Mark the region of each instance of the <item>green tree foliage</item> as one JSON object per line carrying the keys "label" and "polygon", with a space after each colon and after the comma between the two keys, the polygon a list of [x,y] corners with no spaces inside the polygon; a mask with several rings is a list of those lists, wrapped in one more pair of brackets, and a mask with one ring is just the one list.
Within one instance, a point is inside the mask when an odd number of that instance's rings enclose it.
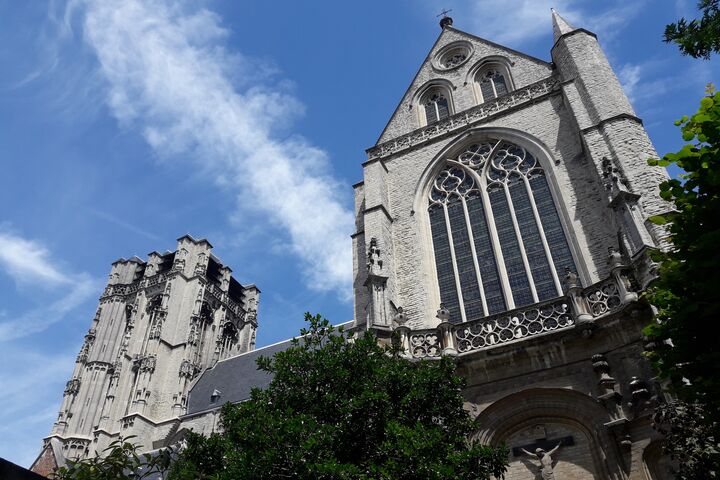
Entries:
{"label": "green tree foliage", "polygon": [[698,403],[673,402],[661,405],[656,411],[654,418],[656,428],[665,435],[664,444],[664,451],[676,460],[674,468],[675,478],[679,480],[703,480],[720,478],[720,438],[718,434],[720,427],[716,421],[710,420],[704,407]]}
{"label": "green tree foliage", "polygon": [[221,480],[264,479],[403,479],[422,480],[483,479],[502,475],[506,468],[508,452],[505,447],[493,448],[468,441],[474,429],[470,416],[463,408],[463,379],[455,374],[455,365],[451,359],[413,362],[400,358],[396,349],[381,346],[371,332],[349,341],[323,318],[306,314],[309,326],[288,350],[258,361],[259,368],[272,374],[274,379],[266,390],[253,390],[250,400],[236,405],[226,404],[222,410],[223,433],[205,437],[191,434],[169,477],[176,480],[215,479]]}
{"label": "green tree foliage", "polygon": [[165,472],[170,466],[172,452],[168,449],[157,452],[153,455],[147,454],[138,454],[139,446],[129,441],[134,437],[128,437],[113,442],[102,453],[92,458],[69,462],[67,466],[60,467],[55,473],[55,480],[141,480],[153,475]]}
{"label": "green tree foliage", "polygon": [[650,160],[649,164],[665,166],[674,164],[686,172],[677,179],[668,180],[660,185],[660,196],[674,204],[675,210],[665,216],[651,217],[651,221],[660,224],[668,223],[673,247],[666,253],[655,252],[654,258],[659,264],[659,277],[649,291],[648,300],[659,309],[656,320],[644,330],[654,346],[648,354],[660,376],[668,380],[679,401],[658,407],[654,423],[666,436],[664,451],[670,454],[679,466],[675,477],[684,480],[699,480],[720,477],[720,350],[717,346],[717,324],[720,319],[720,175],[720,95],[709,85],[708,95],[701,100],[699,111],[690,118],[684,117],[676,123],[682,130],[683,139],[688,143],[678,152],[665,155],[662,160]]}
{"label": "green tree foliage", "polygon": [[720,52],[720,0],[702,0],[698,2],[698,7],[703,13],[701,18],[688,21],[682,18],[676,23],[667,25],[664,35],[665,42],[676,43],[683,54],[698,58],[709,59],[711,54]]}
{"label": "green tree foliage", "polygon": [[660,196],[674,204],[675,211],[663,216],[650,218],[657,223],[669,223],[672,245],[670,252],[656,254],[654,259],[660,262],[658,280],[650,291],[649,301],[658,308],[657,321],[647,327],[646,333],[655,340],[656,347],[649,355],[660,375],[669,380],[675,392],[681,399],[691,402],[698,401],[711,407],[714,412],[720,412],[720,352],[714,332],[720,317],[720,182],[720,93],[715,93],[709,88],[709,94],[702,99],[699,111],[690,118],[685,117],[675,124],[681,126],[683,139],[688,142],[679,152],[666,154],[662,160],[650,160],[649,164],[665,166],[675,164],[685,172],[680,179],[671,179],[660,184]]}

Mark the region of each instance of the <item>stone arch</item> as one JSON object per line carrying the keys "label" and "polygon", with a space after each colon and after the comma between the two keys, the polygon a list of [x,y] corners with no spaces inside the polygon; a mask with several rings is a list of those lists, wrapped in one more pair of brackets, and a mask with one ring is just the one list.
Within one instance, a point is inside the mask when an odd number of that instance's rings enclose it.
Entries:
{"label": "stone arch", "polygon": [[496,445],[506,442],[511,450],[508,478],[542,478],[533,477],[538,461],[523,455],[513,455],[512,449],[544,439],[550,444],[563,438],[572,437],[572,445],[562,447],[557,454],[555,466],[558,473],[564,474],[569,478],[606,479],[623,479],[622,465],[623,461],[617,446],[604,424],[610,420],[606,411],[596,400],[580,392],[559,388],[533,388],[514,393],[495,401],[478,415],[475,421],[478,428],[473,438],[481,443]]}
{"label": "stone arch", "polygon": [[475,63],[468,71],[464,81],[464,85],[470,85],[476,105],[493,99],[485,99],[480,90],[478,82],[478,78],[481,73],[489,68],[494,68],[499,71],[504,77],[508,92],[512,92],[516,89],[512,73],[512,66],[515,64],[508,58],[501,55],[493,55],[483,58]]}
{"label": "stone arch", "polygon": [[413,97],[412,105],[416,112],[418,127],[427,126],[429,123],[426,118],[424,108],[422,104],[425,97],[430,93],[434,91],[442,92],[445,96],[448,103],[448,116],[452,116],[455,112],[454,99],[453,93],[456,87],[449,80],[438,78],[427,82],[417,89]]}

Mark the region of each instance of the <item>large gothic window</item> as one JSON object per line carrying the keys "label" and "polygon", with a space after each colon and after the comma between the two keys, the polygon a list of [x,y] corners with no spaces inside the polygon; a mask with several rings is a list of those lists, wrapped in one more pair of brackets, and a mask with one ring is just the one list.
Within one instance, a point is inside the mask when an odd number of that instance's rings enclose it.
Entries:
{"label": "large gothic window", "polygon": [[446,161],[444,168],[435,178],[429,193],[429,217],[441,300],[451,312],[451,322],[469,321],[503,311],[557,297],[563,294],[560,280],[567,268],[577,271],[544,171],[535,157],[522,147],[503,140],[485,140],[470,145],[454,158]]}
{"label": "large gothic window", "polygon": [[449,104],[447,95],[441,89],[433,89],[423,96],[422,105],[423,103],[426,122],[428,125],[448,117],[450,114]]}

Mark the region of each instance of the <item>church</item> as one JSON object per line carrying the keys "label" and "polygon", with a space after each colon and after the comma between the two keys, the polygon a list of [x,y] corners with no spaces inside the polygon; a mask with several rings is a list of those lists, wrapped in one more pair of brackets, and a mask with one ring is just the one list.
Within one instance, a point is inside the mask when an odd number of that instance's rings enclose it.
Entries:
{"label": "church", "polygon": [[[373,330],[381,340],[397,334],[407,359],[430,361],[444,355],[453,357],[466,382],[465,406],[477,422],[476,440],[489,444],[505,443],[511,448],[507,480],[553,479],[656,480],[670,478],[650,414],[665,394],[642,354],[645,344],[641,330],[652,318],[652,308],[639,297],[656,273],[647,252],[666,246],[666,231],[647,220],[670,209],[658,195],[658,184],[668,178],[664,168],[647,166],[646,159],[658,156],[593,33],[573,26],[552,11],[553,44],[547,62],[456,29],[450,17],[441,18],[441,32],[375,144],[368,149],[361,182],[355,184],[353,248],[354,319],[345,326],[354,331]],[[178,239],[176,251],[116,260],[64,393],[59,415],[32,469],[46,475],[66,460],[94,455],[120,436],[134,435],[146,452],[177,443],[188,430],[208,434],[218,429],[220,405],[247,400],[251,388],[267,386],[271,378],[256,369],[255,359],[286,349],[290,341],[255,349],[260,290],[237,282],[206,240],[185,236]]]}

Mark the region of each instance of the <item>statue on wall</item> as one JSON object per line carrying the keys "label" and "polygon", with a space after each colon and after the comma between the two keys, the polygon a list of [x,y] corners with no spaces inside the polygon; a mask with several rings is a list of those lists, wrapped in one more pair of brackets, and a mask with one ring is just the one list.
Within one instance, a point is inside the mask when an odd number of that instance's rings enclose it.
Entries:
{"label": "statue on wall", "polygon": [[551,456],[553,454],[558,450],[562,442],[559,442],[556,447],[555,447],[548,452],[541,448],[537,448],[534,453],[529,452],[523,448],[521,449],[523,453],[529,456],[538,458],[540,461],[540,472],[543,480],[555,480],[553,468],[553,460]]}

